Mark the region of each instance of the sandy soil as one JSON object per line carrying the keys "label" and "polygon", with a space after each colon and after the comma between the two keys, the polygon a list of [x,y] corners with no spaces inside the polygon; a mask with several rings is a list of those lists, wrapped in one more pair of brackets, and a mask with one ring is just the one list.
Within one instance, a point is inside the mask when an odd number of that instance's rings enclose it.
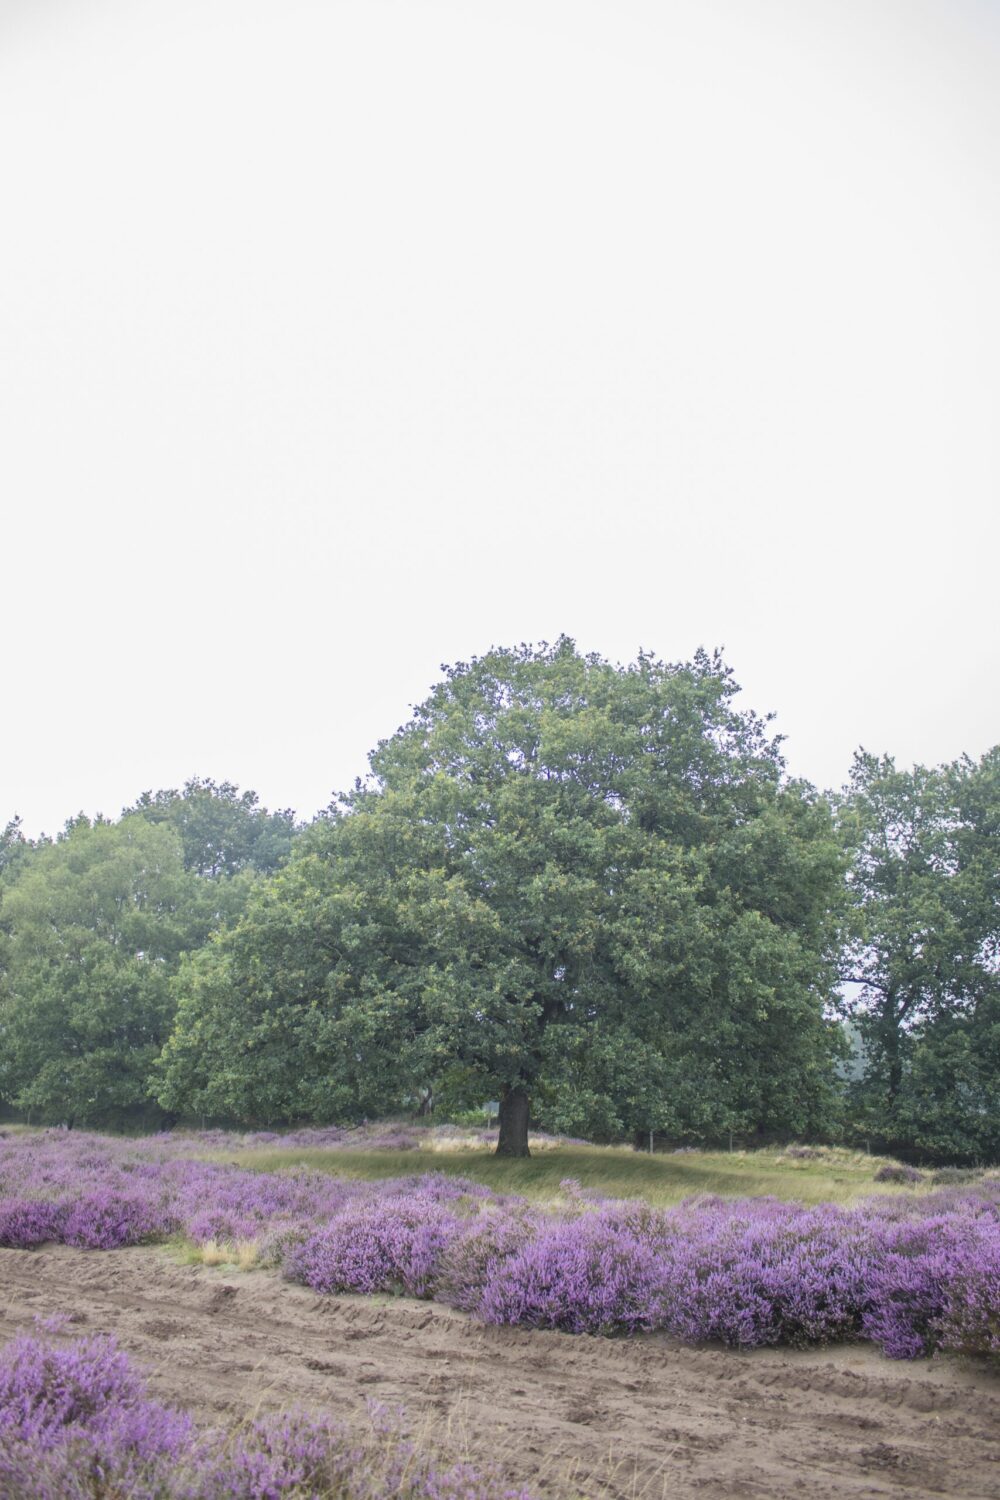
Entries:
{"label": "sandy soil", "polygon": [[41,1315],[71,1313],[79,1331],[110,1331],[150,1369],[156,1393],[214,1418],[300,1402],[353,1418],[371,1397],[405,1408],[417,1427],[480,1460],[499,1460],[510,1476],[548,1493],[563,1493],[571,1471],[580,1494],[619,1497],[796,1497],[956,1496],[1000,1499],[1000,1378],[977,1363],[951,1358],[902,1365],[861,1346],[816,1352],[691,1350],[657,1337],[619,1341],[483,1328],[444,1307],[407,1300],[321,1297],[267,1273],[182,1266],[155,1248],[92,1253],[56,1246],[36,1251],[0,1250],[0,1343]]}

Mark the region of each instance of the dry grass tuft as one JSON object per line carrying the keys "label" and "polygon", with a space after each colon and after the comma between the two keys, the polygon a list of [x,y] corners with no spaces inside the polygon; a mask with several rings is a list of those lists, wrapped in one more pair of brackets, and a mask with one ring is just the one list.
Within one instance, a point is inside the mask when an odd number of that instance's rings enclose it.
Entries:
{"label": "dry grass tuft", "polygon": [[202,1264],[208,1266],[234,1266],[242,1271],[249,1271],[257,1268],[260,1262],[260,1245],[256,1239],[242,1239],[235,1242],[221,1241],[212,1238],[198,1245],[186,1242],[176,1247],[182,1260],[189,1264]]}

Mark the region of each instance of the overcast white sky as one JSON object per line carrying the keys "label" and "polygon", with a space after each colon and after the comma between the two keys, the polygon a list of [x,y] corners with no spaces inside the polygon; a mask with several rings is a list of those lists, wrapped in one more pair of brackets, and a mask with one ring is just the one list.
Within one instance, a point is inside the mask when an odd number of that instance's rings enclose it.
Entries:
{"label": "overcast white sky", "polygon": [[722,644],[753,708],[777,711],[791,770],[825,786],[844,781],[855,745],[934,763],[999,741],[997,592],[1000,437],[1000,5],[959,0],[36,0],[0,0],[0,621],[3,647],[0,824],[18,810],[30,831],[55,830],[75,810],[116,812],[145,788],[177,784],[194,772],[233,779],[308,817],[355,776],[449,662],[500,645],[572,634],[582,647],[625,661],[641,646],[673,660]]}

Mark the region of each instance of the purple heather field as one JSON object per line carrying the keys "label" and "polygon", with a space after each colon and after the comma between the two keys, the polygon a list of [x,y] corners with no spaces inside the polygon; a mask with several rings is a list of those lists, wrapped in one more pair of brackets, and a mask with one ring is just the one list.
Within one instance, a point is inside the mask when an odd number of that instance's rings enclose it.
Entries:
{"label": "purple heather field", "polygon": [[[809,1207],[771,1199],[694,1198],[674,1208],[656,1209],[639,1200],[601,1199],[566,1181],[557,1203],[543,1208],[459,1177],[430,1172],[380,1182],[346,1180],[308,1169],[265,1172],[195,1159],[192,1153],[237,1141],[217,1133],[126,1140],[52,1129],[0,1138],[0,1246],[27,1248],[52,1240],[94,1251],[182,1236],[196,1244],[254,1242],[256,1260],[321,1293],[396,1293],[446,1302],[487,1323],[607,1336],[662,1331],[690,1344],[711,1341],[742,1347],[868,1339],[891,1358],[914,1358],[941,1348],[1000,1355],[1000,1177],[931,1192],[873,1195],[853,1205]],[[318,1130],[291,1139],[305,1145],[324,1144],[338,1133]]]}
{"label": "purple heather field", "polygon": [[[1000,1353],[1000,1175],[985,1175],[969,1186],[873,1195],[851,1206],[808,1207],[771,1198],[695,1198],[667,1210],[640,1201],[599,1197],[567,1178],[555,1202],[543,1207],[462,1178],[431,1172],[382,1181],[346,1180],[305,1168],[268,1172],[199,1159],[196,1153],[268,1144],[279,1137],[237,1137],[215,1132],[123,1139],[61,1130],[0,1133],[0,1247],[27,1249],[52,1241],[96,1252],[174,1238],[199,1245],[253,1245],[253,1260],[321,1293],[397,1294],[440,1301],[488,1324],[604,1336],[662,1332],[686,1343],[714,1342],[746,1348],[866,1339],[897,1360],[950,1349],[994,1357]],[[402,1414],[373,1406],[367,1434],[302,1409],[263,1417],[232,1430],[198,1428],[187,1414],[150,1398],[143,1377],[111,1337],[66,1340],[67,1317],[18,1336],[0,1354],[0,1494],[13,1500],[67,1500],[128,1495],[134,1500],[276,1500],[292,1495],[333,1496],[346,1500],[530,1500],[498,1474],[436,1458],[409,1439]],[[281,1145],[351,1144],[340,1131],[326,1130],[281,1137]],[[367,1136],[363,1143],[399,1147],[399,1140]]]}

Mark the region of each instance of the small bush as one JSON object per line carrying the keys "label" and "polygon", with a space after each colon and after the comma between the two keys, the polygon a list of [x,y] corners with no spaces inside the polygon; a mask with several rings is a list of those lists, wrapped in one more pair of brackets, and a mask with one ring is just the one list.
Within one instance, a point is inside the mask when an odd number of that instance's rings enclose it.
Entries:
{"label": "small bush", "polygon": [[286,1274],[318,1291],[370,1293],[396,1291],[419,1297],[431,1296],[444,1252],[459,1228],[455,1217],[429,1199],[397,1197],[365,1202],[347,1208],[337,1219],[290,1251],[286,1260]]}
{"label": "small bush", "polygon": [[923,1174],[915,1168],[906,1164],[898,1163],[886,1163],[879,1167],[874,1174],[874,1180],[879,1183],[892,1183],[914,1185],[923,1181]]}
{"label": "small bush", "polygon": [[175,1219],[145,1199],[99,1190],[80,1198],[72,1204],[66,1216],[62,1237],[66,1244],[79,1247],[105,1250],[138,1244],[166,1236],[177,1228]]}
{"label": "small bush", "polygon": [[938,1344],[941,1320],[948,1306],[948,1293],[955,1262],[970,1231],[954,1219],[939,1216],[882,1223],[866,1272],[868,1303],[862,1322],[863,1335],[878,1345],[890,1358],[912,1358],[931,1353]]}
{"label": "small bush", "polygon": [[0,1200],[0,1248],[31,1248],[48,1241],[57,1241],[61,1239],[68,1210],[64,1205],[44,1200],[36,1201],[17,1199]]}
{"label": "small bush", "polygon": [[931,1174],[930,1181],[933,1186],[961,1186],[977,1182],[984,1177],[981,1169],[975,1168],[944,1167],[936,1170]]}
{"label": "small bush", "polygon": [[768,1199],[725,1206],[717,1202],[694,1206],[678,1223],[674,1238],[664,1247],[666,1308],[663,1326],[687,1343],[719,1340],[731,1346],[748,1347],[781,1343],[797,1345],[852,1337],[859,1331],[866,1300],[866,1230],[835,1209],[808,1211]]}
{"label": "small bush", "polygon": [[89,1500],[93,1497],[127,1495],[138,1500],[169,1494],[165,1482],[170,1471],[192,1445],[194,1433],[190,1418],[147,1398],[145,1382],[111,1338],[93,1337],[64,1347],[22,1334],[0,1353],[0,1493],[8,1500]]}
{"label": "small bush", "polygon": [[963,1244],[953,1255],[944,1311],[940,1321],[941,1345],[945,1347],[976,1355],[1000,1355],[1000,1246],[995,1239],[991,1242],[984,1239],[977,1244]]}
{"label": "small bush", "polygon": [[445,1248],[439,1276],[437,1296],[444,1302],[470,1314],[479,1310],[484,1288],[506,1261],[523,1250],[537,1231],[537,1217],[522,1211],[510,1215],[497,1212],[485,1213],[467,1222]]}
{"label": "small bush", "polygon": [[653,1248],[637,1236],[604,1221],[598,1213],[543,1229],[520,1251],[493,1264],[480,1301],[480,1314],[487,1323],[558,1329],[573,1333],[616,1334],[650,1330],[660,1325],[663,1307],[663,1268]]}

